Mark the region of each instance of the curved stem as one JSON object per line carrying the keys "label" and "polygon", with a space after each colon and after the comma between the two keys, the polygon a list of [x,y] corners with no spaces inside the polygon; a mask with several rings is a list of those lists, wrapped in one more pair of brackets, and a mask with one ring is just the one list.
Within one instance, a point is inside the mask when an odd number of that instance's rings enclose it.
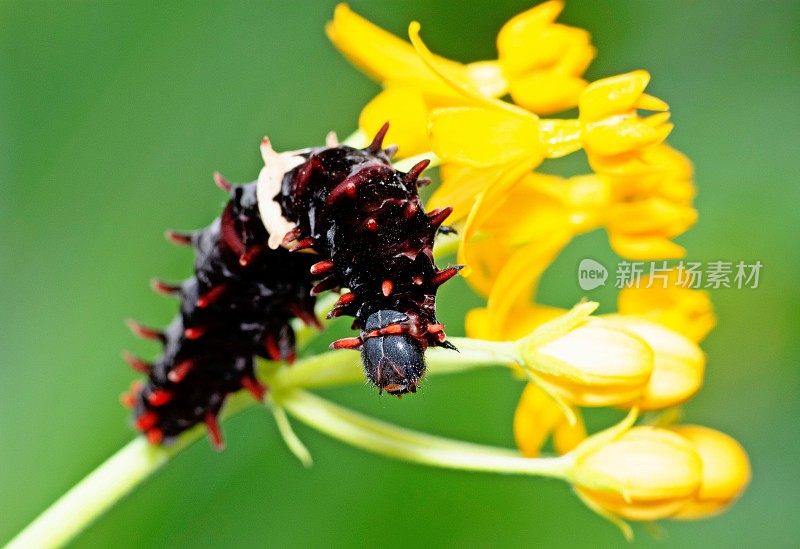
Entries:
{"label": "curved stem", "polygon": [[280,404],[292,415],[313,428],[358,448],[404,461],[444,468],[499,473],[509,473],[558,478],[565,478],[573,464],[570,456],[527,458],[512,450],[452,440],[395,426],[352,411],[304,391],[296,390],[280,396]]}
{"label": "curved stem", "polygon": [[[45,548],[62,546],[71,540],[117,502],[152,475],[173,457],[202,437],[205,433],[201,425],[182,434],[172,446],[152,446],[142,437],[137,437],[107,460],[55,502],[9,543],[8,548]],[[298,361],[294,366],[280,367],[274,363],[264,362],[259,365],[260,372],[276,393],[286,393],[301,387],[323,387],[361,382],[363,378],[359,353],[342,350],[317,355]],[[427,353],[428,371],[431,375],[466,371],[477,368],[504,365],[504,356],[492,342],[481,342],[464,338],[451,338],[452,342],[460,349],[459,353],[442,349],[429,349]],[[249,395],[239,393],[231,396],[224,409],[223,419],[234,415],[256,403]]]}
{"label": "curved stem", "polygon": [[109,508],[166,463],[175,452],[170,448],[153,447],[142,437],[138,437],[125,446],[71,489],[18,535],[6,547],[7,549],[40,548],[61,547],[69,541]]}
{"label": "curved stem", "polygon": [[[64,546],[116,503],[152,475],[173,457],[202,437],[205,432],[199,425],[182,434],[171,446],[153,446],[142,436],[137,437],[105,461],[55,502],[6,545],[6,549],[51,548]],[[249,407],[254,402],[243,394],[233,395],[226,406],[224,417],[229,417]]]}

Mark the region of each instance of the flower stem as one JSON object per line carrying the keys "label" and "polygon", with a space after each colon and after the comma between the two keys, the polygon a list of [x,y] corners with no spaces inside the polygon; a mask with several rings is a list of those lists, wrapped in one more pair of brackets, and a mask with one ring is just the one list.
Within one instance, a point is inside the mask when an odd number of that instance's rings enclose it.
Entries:
{"label": "flower stem", "polygon": [[[12,540],[5,549],[25,549],[33,547],[40,549],[64,546],[106,511],[154,473],[174,456],[203,436],[205,431],[198,426],[182,434],[172,446],[153,446],[142,436],[137,437],[109,458],[55,502]],[[231,398],[226,407],[225,418],[233,415],[248,407],[253,400],[240,394]]]}
{"label": "flower stem", "polygon": [[[183,433],[172,446],[152,446],[142,437],[137,437],[107,460],[55,502],[9,543],[8,548],[38,548],[61,547],[71,540],[117,502],[148,478],[172,458],[204,435],[202,425]],[[362,382],[363,378],[359,354],[342,350],[324,353],[301,360],[291,367],[279,367],[274,363],[262,362],[260,366],[262,376],[277,394],[294,394],[296,388],[332,386]],[[492,342],[481,342],[464,338],[450,338],[459,349],[459,353],[441,349],[429,349],[426,354],[429,374],[455,373],[482,367],[498,366],[507,362]],[[255,401],[246,394],[239,393],[231,396],[224,409],[223,420],[253,405]]]}
{"label": "flower stem", "polygon": [[572,464],[571,457],[559,457],[525,458],[513,450],[452,440],[401,428],[352,411],[304,391],[296,390],[280,396],[280,404],[292,415],[315,429],[358,448],[404,461],[451,469],[565,478]]}

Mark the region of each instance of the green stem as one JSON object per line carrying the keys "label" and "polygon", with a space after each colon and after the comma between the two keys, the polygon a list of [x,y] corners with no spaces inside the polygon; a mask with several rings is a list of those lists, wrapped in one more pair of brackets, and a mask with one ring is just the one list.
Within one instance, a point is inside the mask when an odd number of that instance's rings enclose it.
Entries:
{"label": "green stem", "polygon": [[[113,455],[63,495],[6,545],[6,549],[51,548],[64,546],[116,503],[152,475],[173,457],[202,437],[205,431],[199,425],[182,434],[172,446],[153,446],[143,437],[137,437]],[[229,417],[252,405],[253,400],[242,393],[231,397],[226,406],[224,417]]]}
{"label": "green stem", "polygon": [[[137,437],[102,464],[54,503],[9,543],[8,548],[38,548],[61,547],[72,539],[117,502],[153,474],[173,457],[205,435],[201,425],[182,434],[172,446],[152,446],[142,437]],[[279,367],[274,363],[265,362],[260,364],[261,374],[276,393],[284,393],[300,387],[321,387],[357,383],[363,380],[359,353],[341,350],[329,352],[304,359],[289,367]],[[482,367],[497,366],[506,362],[502,353],[498,353],[492,342],[479,342],[465,338],[450,338],[459,349],[459,353],[441,349],[429,349],[426,355],[430,374],[454,373]],[[255,401],[243,392],[232,396],[225,405],[223,420],[253,405]]]}
{"label": "green stem", "polygon": [[7,549],[38,548],[60,547],[68,542],[111,506],[137,486],[167,462],[173,453],[172,449],[153,447],[143,437],[138,437],[129,443],[65,494],[7,545]]}
{"label": "green stem", "polygon": [[389,457],[415,463],[450,469],[543,476],[564,479],[571,469],[572,461],[570,457],[524,458],[516,451],[500,448],[452,440],[401,428],[346,409],[307,392],[298,390],[280,396],[280,403],[289,413],[313,428],[358,448]]}

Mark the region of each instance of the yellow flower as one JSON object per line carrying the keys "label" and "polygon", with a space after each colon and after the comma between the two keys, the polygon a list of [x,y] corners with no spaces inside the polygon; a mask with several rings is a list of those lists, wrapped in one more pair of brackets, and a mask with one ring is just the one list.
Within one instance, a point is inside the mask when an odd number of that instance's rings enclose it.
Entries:
{"label": "yellow flower", "polygon": [[446,162],[453,162],[477,168],[483,168],[513,164],[524,164],[528,170],[540,164],[544,157],[544,150],[539,141],[540,126],[538,117],[529,113],[509,110],[470,106],[435,109],[430,118],[430,133],[432,149]]}
{"label": "yellow flower", "polygon": [[[683,255],[684,249],[670,239],[685,229],[697,216],[689,200],[670,201],[669,191],[675,186],[668,170],[660,171],[647,182],[641,182],[637,190],[630,187],[625,192],[608,177],[597,175],[586,175],[566,178],[529,172],[523,167],[507,171],[489,187],[478,191],[477,200],[471,201],[467,193],[480,188],[483,177],[490,178],[497,174],[496,168],[473,170],[467,166],[445,168],[445,182],[431,199],[431,207],[442,207],[452,198],[459,196],[449,222],[456,223],[466,219],[461,235],[462,241],[459,251],[459,261],[468,267],[464,274],[468,283],[481,294],[490,296],[503,268],[518,253],[532,254],[531,265],[535,263],[546,240],[556,241],[563,246],[574,236],[600,228],[606,228],[611,244],[620,255],[633,259],[643,259]],[[538,275],[539,269],[518,269],[523,279],[517,285],[524,286],[524,279]]]}
{"label": "yellow flower", "polygon": [[[372,135],[386,121],[392,123],[386,141],[399,145],[401,155],[408,156],[428,150],[425,121],[430,111],[436,107],[469,104],[459,90],[454,89],[448,79],[456,81],[460,87],[489,98],[502,96],[509,92],[523,106],[537,113],[548,113],[573,107],[586,84],[580,77],[596,53],[584,30],[553,23],[563,8],[562,1],[548,1],[513,18],[501,30],[498,36],[498,59],[464,64],[430,54],[430,59],[424,60],[409,43],[380,28],[354,13],[344,3],[336,7],[333,20],[326,27],[327,34],[335,46],[356,66],[383,86],[384,90],[364,108],[358,125],[366,135]],[[430,65],[431,60],[448,78],[443,80]]]}
{"label": "yellow flower", "polygon": [[[326,33],[335,46],[357,67],[380,83],[386,89],[365,107],[359,120],[359,127],[367,135],[372,135],[387,121],[391,122],[386,141],[399,145],[400,155],[409,156],[429,150],[426,131],[428,111],[431,107],[450,103],[463,103],[459,95],[430,68],[417,53],[410,43],[382,29],[356,14],[345,4],[339,4],[335,10],[333,19],[326,27]],[[465,65],[439,57],[436,61],[447,68],[449,74],[484,94],[495,95],[505,93],[505,86],[498,66],[483,62],[470,65]]]}
{"label": "yellow flower", "polygon": [[458,252],[458,261],[468,267],[464,274],[468,283],[479,293],[491,296],[492,291],[498,284],[498,278],[509,263],[514,262],[515,267],[508,267],[519,271],[519,277],[510,275],[505,278],[505,284],[514,285],[514,296],[518,297],[530,288],[530,280],[538,278],[570,240],[575,232],[571,219],[571,212],[561,201],[542,192],[542,185],[558,184],[562,178],[533,173],[508,172],[495,185],[483,192],[472,209],[461,232],[461,245]]}
{"label": "yellow flower", "polygon": [[672,426],[670,429],[688,440],[698,452],[703,464],[703,474],[700,490],[689,504],[681,509],[674,519],[696,519],[709,517],[723,512],[739,497],[749,483],[751,476],[751,470],[747,453],[735,439],[721,432],[705,427],[693,425]]}
{"label": "yellow flower", "polygon": [[544,120],[511,104],[487,100],[480,105],[461,107],[435,108],[429,118],[430,146],[443,162],[442,184],[431,198],[431,206],[447,204],[457,196],[458,207],[448,219],[451,224],[466,217],[475,208],[484,191],[490,195],[483,200],[483,204],[493,208],[492,201],[508,192],[546,159],[560,157],[580,149],[578,124],[573,120]]}
{"label": "yellow flower", "polygon": [[[581,95],[579,101],[579,119],[582,127],[581,138],[590,163],[597,173],[613,173],[636,161],[639,154],[648,148],[663,142],[674,126],[669,123],[668,105],[660,99],[643,93],[651,77],[647,71],[640,70],[595,81],[588,85]],[[637,109],[662,111],[644,118],[638,116]]]}
{"label": "yellow flower", "polygon": [[685,256],[685,249],[671,240],[684,232],[697,221],[697,213],[692,204],[695,193],[691,162],[679,152],[663,143],[641,152],[635,161],[628,162],[623,170],[620,166],[616,172],[603,173],[611,188],[613,206],[609,210],[605,225],[609,233],[610,244],[618,254],[626,258],[645,260]]}
{"label": "yellow flower", "polygon": [[541,276],[568,240],[564,237],[560,241],[555,237],[551,239],[543,239],[540,246],[534,243],[517,251],[508,262],[503,265],[499,275],[492,287],[485,307],[473,309],[467,315],[465,324],[467,336],[495,340],[516,339],[525,335],[538,326],[564,313],[563,309],[530,303],[538,291],[538,284]]}
{"label": "yellow flower", "polygon": [[606,441],[604,431],[587,439],[570,454],[575,456],[574,472],[571,479],[577,492],[586,503],[596,510],[616,516],[633,520],[648,521],[666,518],[674,515],[693,501],[700,489],[703,476],[703,464],[698,453],[690,442],[683,437],[668,430],[650,427],[635,427],[616,437]]}
{"label": "yellow flower", "polygon": [[638,287],[624,288],[618,294],[618,311],[621,315],[638,316],[665,326],[696,342],[701,342],[717,322],[708,292],[679,286],[677,281],[678,271],[674,269],[668,272],[665,279],[656,280],[649,277],[643,279]]}
{"label": "yellow flower", "polygon": [[[606,325],[640,338],[653,353],[652,373],[638,392],[632,391],[634,398],[624,403],[629,406],[635,404],[643,409],[659,409],[679,404],[691,398],[702,386],[705,363],[705,356],[693,341],[676,332],[638,316],[622,315],[601,315]],[[530,303],[540,276],[560,246],[555,244],[550,250],[538,249],[539,255],[532,254],[533,250],[523,249],[504,267],[491,293],[486,307],[474,309],[468,313],[466,320],[467,335],[486,339],[501,340],[519,337],[538,326],[565,313],[563,309]],[[589,394],[572,387],[555,391],[573,404],[588,406],[606,405],[608,401],[595,386]],[[588,339],[575,345],[587,345]],[[551,382],[547,376],[543,376],[544,381]],[[618,397],[622,394],[618,392],[612,396]]]}
{"label": "yellow flower", "polygon": [[703,383],[705,364],[705,356],[696,343],[678,333],[660,325],[640,318],[621,315],[603,315],[602,318],[611,325],[634,334],[643,339],[653,351],[655,360],[652,374],[641,396],[633,404],[644,410],[662,409],[684,403],[699,391]]}
{"label": "yellow flower", "polygon": [[[642,342],[652,354],[652,372],[637,389],[631,388],[632,399],[626,401],[616,400],[617,404],[634,405],[645,410],[661,409],[682,404],[696,394],[702,386],[704,378],[705,356],[695,342],[668,328],[635,316],[617,315],[602,315],[597,319],[602,321],[604,329],[635,336]],[[523,329],[532,329],[565,313],[563,309],[527,303],[501,309],[494,303],[490,302],[487,307],[471,310],[467,317],[467,334],[471,337],[501,340],[504,333],[515,335]],[[573,404],[585,406],[601,406],[609,404],[610,399],[596,386],[590,390],[573,387],[555,390]],[[592,345],[590,334],[577,331],[572,337],[559,340],[565,347],[559,347],[559,352],[569,357],[566,346],[574,345],[573,355],[566,360],[573,362]],[[592,360],[597,368],[609,368],[606,372],[609,376],[615,367],[602,363],[602,353]],[[617,387],[611,399],[620,399],[622,394]],[[547,353],[553,348],[546,346],[538,352]],[[548,376],[541,376],[545,382],[554,383]],[[515,303],[510,298],[508,304]]]}
{"label": "yellow flower", "polygon": [[[455,223],[467,218],[462,238],[464,251],[460,260],[472,268],[470,248],[472,238],[485,236],[493,218],[509,216],[514,219],[526,219],[546,212],[562,220],[555,232],[566,229],[577,235],[601,227],[607,230],[612,248],[623,257],[636,260],[659,259],[685,256],[685,249],[672,241],[696,222],[697,213],[692,204],[695,193],[691,163],[681,153],[659,142],[633,149],[627,153],[605,157],[597,174],[577,176],[567,179],[529,173],[547,157],[560,156],[574,150],[577,135],[586,135],[570,126],[570,121],[540,120],[511,106],[494,102],[490,106],[435,109],[430,118],[431,144],[444,161],[456,165],[443,171],[443,183],[431,198],[431,207],[443,207],[458,194],[458,206],[448,222]],[[612,119],[622,118],[628,122],[596,122],[625,135],[637,114],[615,115]],[[528,230],[511,228],[511,232],[495,235],[499,239],[512,239],[518,248]],[[598,132],[589,125],[589,143],[583,138],[590,159],[602,158],[589,149]],[[602,111],[592,102],[588,112],[599,115]]]}
{"label": "yellow flower", "polygon": [[526,372],[542,387],[571,404],[583,406],[606,406],[630,402],[639,398],[647,384],[653,370],[653,353],[646,343],[632,332],[620,329],[604,320],[589,316],[598,304],[587,302],[578,305],[571,310],[540,326],[514,344]]}
{"label": "yellow flower", "polygon": [[581,76],[597,53],[590,43],[590,35],[586,30],[553,23],[565,6],[563,1],[547,1],[512,18],[502,27],[497,37],[497,47],[500,66],[507,81],[511,96],[518,105],[538,114],[549,114],[574,107],[581,92],[587,84]]}

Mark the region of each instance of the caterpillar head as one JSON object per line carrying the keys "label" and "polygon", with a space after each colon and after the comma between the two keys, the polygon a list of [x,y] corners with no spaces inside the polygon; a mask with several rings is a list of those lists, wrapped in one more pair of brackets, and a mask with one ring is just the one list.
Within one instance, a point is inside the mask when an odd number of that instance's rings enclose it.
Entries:
{"label": "caterpillar head", "polygon": [[[416,392],[420,379],[425,371],[424,352],[421,345],[416,339],[405,333],[390,334],[365,337],[362,347],[362,359],[367,377],[380,390],[396,395],[400,395],[410,392]],[[408,321],[408,316],[393,310],[379,310],[368,317],[364,331],[367,333],[384,329],[392,325]]]}

